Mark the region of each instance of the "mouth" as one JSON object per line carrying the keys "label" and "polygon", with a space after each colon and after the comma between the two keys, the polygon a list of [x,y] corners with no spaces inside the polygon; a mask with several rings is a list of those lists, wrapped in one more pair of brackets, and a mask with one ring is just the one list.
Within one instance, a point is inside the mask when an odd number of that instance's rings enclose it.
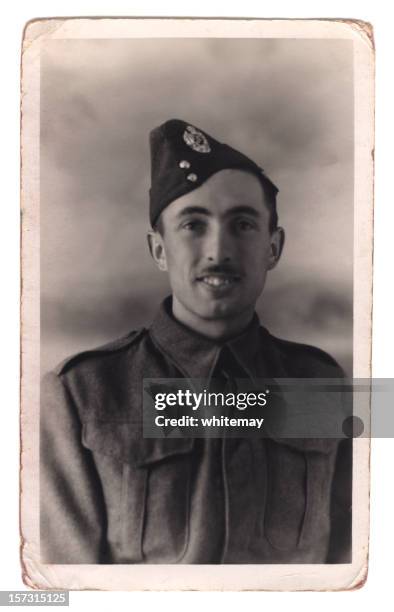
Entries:
{"label": "mouth", "polygon": [[211,288],[216,289],[222,289],[232,287],[240,281],[240,277],[238,275],[218,274],[207,274],[197,278],[197,281]]}

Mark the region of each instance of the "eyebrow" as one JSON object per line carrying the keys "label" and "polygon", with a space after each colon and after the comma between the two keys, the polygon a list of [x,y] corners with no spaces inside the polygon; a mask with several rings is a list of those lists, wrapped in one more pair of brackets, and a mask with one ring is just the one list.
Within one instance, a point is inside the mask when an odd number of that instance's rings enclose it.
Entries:
{"label": "eyebrow", "polygon": [[[246,205],[239,205],[233,207],[226,211],[225,216],[230,216],[236,214],[247,214],[256,218],[260,217],[260,213],[254,208],[250,206]],[[211,216],[211,212],[206,207],[194,205],[196,206],[188,206],[184,208],[178,213],[177,217],[180,218],[190,214],[200,214],[208,216]]]}

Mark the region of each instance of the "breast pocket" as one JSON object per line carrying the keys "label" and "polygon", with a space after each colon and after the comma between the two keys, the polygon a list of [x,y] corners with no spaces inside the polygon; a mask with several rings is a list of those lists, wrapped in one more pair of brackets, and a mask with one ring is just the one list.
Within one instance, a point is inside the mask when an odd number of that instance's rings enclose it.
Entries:
{"label": "breast pocket", "polygon": [[139,462],[139,469],[146,472],[146,489],[144,519],[142,538],[142,554],[145,562],[158,563],[176,563],[181,561],[187,549],[189,538],[190,506],[193,456],[191,452],[193,440],[180,440],[155,440],[152,446],[154,450],[146,454]]}
{"label": "breast pocket", "polygon": [[337,444],[335,440],[314,441],[293,439],[295,440],[278,441],[266,440],[267,458],[267,497],[264,524],[265,535],[272,547],[278,550],[287,551],[312,547],[321,547],[325,542],[329,544],[331,484]]}
{"label": "breast pocket", "polygon": [[93,421],[84,425],[83,444],[92,451],[100,478],[107,509],[107,539],[109,562],[118,563],[176,563],[182,558],[188,543],[190,492],[193,439],[144,439],[137,424]]}

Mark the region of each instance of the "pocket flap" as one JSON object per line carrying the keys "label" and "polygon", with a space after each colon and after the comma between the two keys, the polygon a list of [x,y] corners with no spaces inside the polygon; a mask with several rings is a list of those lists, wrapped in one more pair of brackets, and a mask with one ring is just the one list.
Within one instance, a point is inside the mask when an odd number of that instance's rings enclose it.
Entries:
{"label": "pocket flap", "polygon": [[95,421],[83,423],[82,443],[88,449],[103,455],[110,456],[119,461],[132,463],[140,467],[160,461],[172,456],[191,452],[194,445],[194,440],[189,438],[166,438],[160,439],[144,438],[140,423],[110,421]]}
{"label": "pocket flap", "polygon": [[140,443],[137,451],[136,464],[142,466],[161,461],[172,456],[190,453],[193,449],[195,440],[191,438],[165,438],[161,439],[140,439]]}
{"label": "pocket flap", "polygon": [[315,390],[313,386],[303,389],[299,382],[294,388],[287,392],[285,386],[278,392],[272,394],[264,423],[265,430],[267,437],[278,443],[283,444],[301,452],[319,452],[328,454],[336,451],[339,440],[343,438],[342,426],[346,413],[342,400],[342,396],[334,391],[320,387]]}
{"label": "pocket flap", "polygon": [[276,443],[282,444],[301,452],[318,452],[328,454],[335,452],[339,441],[338,439],[329,438],[323,439],[325,438],[283,438],[274,436],[270,436]]}

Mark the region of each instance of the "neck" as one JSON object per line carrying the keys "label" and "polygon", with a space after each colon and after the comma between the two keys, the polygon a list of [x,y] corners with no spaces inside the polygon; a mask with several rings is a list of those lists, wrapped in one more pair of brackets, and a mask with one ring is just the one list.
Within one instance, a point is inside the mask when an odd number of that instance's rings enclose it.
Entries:
{"label": "neck", "polygon": [[253,307],[233,317],[213,319],[204,319],[189,311],[173,296],[172,307],[173,316],[181,323],[193,331],[212,340],[220,341],[224,341],[234,337],[242,333],[250,323],[253,317],[254,311]]}

